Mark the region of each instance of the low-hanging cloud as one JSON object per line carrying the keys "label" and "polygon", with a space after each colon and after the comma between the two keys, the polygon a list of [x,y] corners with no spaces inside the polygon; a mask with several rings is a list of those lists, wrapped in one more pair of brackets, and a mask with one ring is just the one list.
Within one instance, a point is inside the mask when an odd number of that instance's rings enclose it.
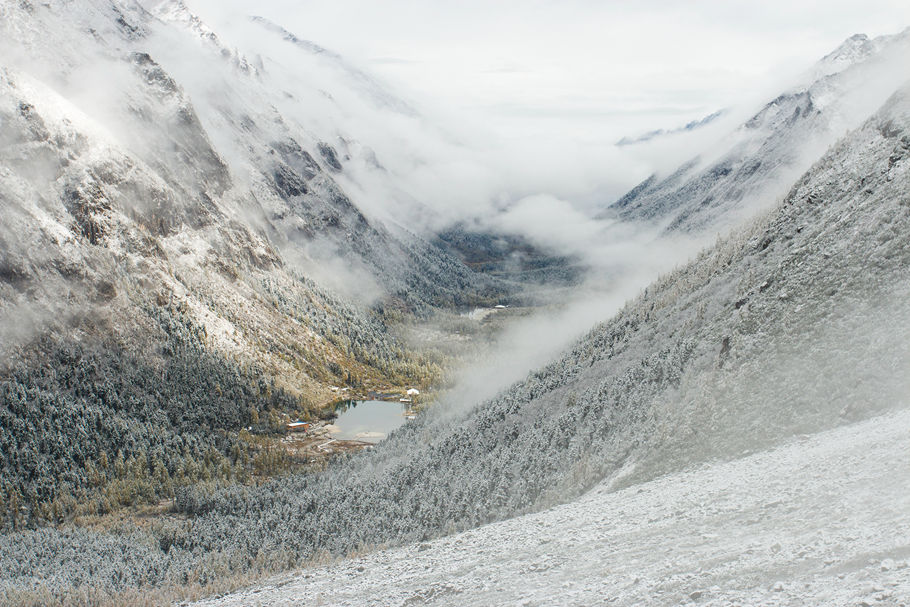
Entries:
{"label": "low-hanging cloud", "polygon": [[[479,110],[435,98],[431,104],[370,73],[368,57],[347,58],[298,42],[314,34],[332,35],[318,28],[318,7],[309,23],[295,4],[267,1],[255,9],[275,21],[274,27],[251,19],[249,5],[198,1],[188,4],[218,17],[210,24],[218,35],[161,27],[141,43],[182,88],[216,149],[229,165],[236,190],[255,187],[258,158],[238,132],[252,132],[249,138],[268,143],[292,135],[316,158],[318,142],[329,142],[338,152],[344,170],[333,176],[368,217],[426,235],[459,221],[523,237],[553,254],[580,257],[591,271],[584,285],[560,293],[557,313],[512,326],[503,336],[504,351],[493,355],[512,369],[494,374],[499,385],[545,360],[579,333],[608,316],[659,273],[683,262],[704,243],[703,239],[659,239],[654,228],[591,219],[594,214],[652,172],[669,171],[678,162],[713,146],[734,123],[755,109],[756,91],[723,97],[707,106],[676,80],[674,97],[662,105],[654,88],[630,94],[608,91],[608,80],[598,70],[619,75],[636,69],[634,64],[615,69],[616,57],[597,57],[597,49],[580,49],[577,66],[565,55],[555,55],[536,67],[537,57],[490,56],[493,67],[472,84],[488,83],[500,99],[488,98]],[[324,271],[317,279],[340,291],[350,282],[368,285],[359,292],[378,296],[365,271],[330,262],[302,246],[298,252],[289,247],[285,257],[309,274]],[[116,83],[104,84],[101,73],[77,73],[80,81],[94,84],[74,98],[113,132],[124,132],[121,119],[108,105],[122,106],[125,94]],[[620,150],[614,144],[618,137],[652,128],[673,128],[732,103],[741,102],[710,128]],[[268,230],[267,211],[244,207],[245,196],[223,198],[228,209]],[[646,74],[673,49],[653,48],[639,68]],[[541,83],[565,86],[563,94],[540,98]],[[417,63],[437,62],[440,78],[451,64],[429,53]],[[586,77],[597,86],[586,99],[577,84]],[[573,26],[593,6],[582,4],[571,19]],[[537,6],[527,14],[532,22],[549,13]],[[549,79],[563,66],[572,67],[565,80]],[[521,90],[529,91],[527,104],[514,103]],[[412,65],[408,57],[386,66]],[[658,23],[648,40],[666,30]],[[503,129],[491,123],[494,116],[502,118]],[[317,45],[331,47],[330,42],[317,38]],[[159,2],[142,2],[154,11]]]}
{"label": "low-hanging cloud", "polygon": [[[462,373],[456,393],[462,403],[474,403],[546,361],[599,320],[605,320],[656,276],[685,261],[714,236],[665,238],[653,227],[594,220],[591,216],[653,172],[668,174],[682,161],[725,143],[728,134],[783,88],[779,78],[765,78],[735,95],[721,95],[709,105],[693,101],[691,91],[677,90],[676,98],[659,106],[653,90],[633,98],[615,94],[600,108],[568,100],[547,108],[538,97],[522,105],[509,105],[509,90],[494,111],[472,112],[441,99],[414,101],[413,88],[398,88],[371,73],[362,60],[312,52],[258,21],[248,20],[249,7],[196,1],[189,4],[219,19],[216,28],[223,44],[261,67],[250,89],[262,91],[247,100],[251,115],[262,114],[266,104],[312,139],[303,146],[325,140],[339,149],[345,169],[335,177],[367,216],[426,235],[457,221],[523,237],[553,254],[578,256],[590,270],[585,284],[558,293],[556,310],[513,323],[503,333],[499,348]],[[235,84],[186,64],[176,50],[160,48],[161,59],[190,92],[204,121],[217,124],[219,90]],[[264,3],[256,10],[301,39],[314,36],[318,45],[330,47],[331,32],[318,30],[320,8],[308,20],[293,5]],[[655,128],[672,128],[722,108],[728,111],[708,127],[621,149],[613,145],[619,137]],[[497,78],[496,86],[530,86],[527,62],[494,60],[511,69],[487,71],[481,78]],[[372,63],[389,69],[431,63],[438,57],[403,57],[390,53],[397,61]],[[403,105],[416,111],[399,111],[385,100],[403,90]],[[804,68],[835,46],[830,43],[805,59]],[[603,88],[603,80],[592,72],[592,57],[586,57],[582,67]],[[765,198],[773,203],[786,185],[782,184]],[[489,116],[500,116],[507,129],[495,128]],[[663,52],[651,51],[647,57],[670,57],[665,46]],[[368,82],[351,75],[367,74]]]}

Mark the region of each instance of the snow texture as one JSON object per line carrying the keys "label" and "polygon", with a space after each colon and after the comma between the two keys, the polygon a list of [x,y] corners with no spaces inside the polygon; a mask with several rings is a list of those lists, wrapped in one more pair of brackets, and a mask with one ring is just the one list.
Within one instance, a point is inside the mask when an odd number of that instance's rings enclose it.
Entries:
{"label": "snow texture", "polygon": [[[165,538],[137,531],[145,548],[128,562],[107,557],[125,541],[112,536],[23,531],[0,540],[0,566],[11,572],[2,584],[12,589],[41,583],[58,588],[108,584],[113,592],[136,581],[128,575],[148,574],[148,584],[166,584],[194,575],[210,579],[221,572],[246,567],[259,555],[273,555],[288,568],[325,554],[346,555],[364,546],[412,544],[566,503],[605,481],[613,490],[634,487],[711,462],[762,452],[801,434],[811,434],[879,415],[905,402],[910,390],[906,372],[910,358],[910,325],[907,314],[910,216],[910,89],[904,88],[806,173],[777,208],[704,252],[689,264],[655,282],[612,319],[596,327],[559,358],[498,395],[453,417],[426,415],[403,427],[372,449],[313,476],[292,476],[256,487],[185,493],[177,502],[181,512],[193,515]],[[889,510],[871,502],[869,517],[888,517]],[[125,577],[99,577],[98,562]],[[832,550],[850,551],[860,536]],[[868,546],[890,546],[872,537]]]}
{"label": "snow texture", "polygon": [[199,604],[199,606],[278,605],[596,605],[903,605],[910,603],[910,491],[910,465],[910,411],[903,411],[811,436],[800,436],[784,446],[734,461],[707,464],[615,492],[603,484],[573,503],[430,542],[384,551],[279,578],[270,584]]}

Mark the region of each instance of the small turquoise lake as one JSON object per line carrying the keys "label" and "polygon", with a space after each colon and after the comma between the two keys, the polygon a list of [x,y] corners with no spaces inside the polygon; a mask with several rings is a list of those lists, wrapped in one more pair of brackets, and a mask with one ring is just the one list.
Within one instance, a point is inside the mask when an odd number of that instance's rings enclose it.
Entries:
{"label": "small turquoise lake", "polygon": [[393,401],[381,401],[373,400],[359,401],[351,400],[339,403],[335,409],[338,416],[331,424],[338,430],[332,431],[332,437],[341,440],[359,440],[376,443],[383,439],[390,433],[405,423],[405,414],[410,404]]}

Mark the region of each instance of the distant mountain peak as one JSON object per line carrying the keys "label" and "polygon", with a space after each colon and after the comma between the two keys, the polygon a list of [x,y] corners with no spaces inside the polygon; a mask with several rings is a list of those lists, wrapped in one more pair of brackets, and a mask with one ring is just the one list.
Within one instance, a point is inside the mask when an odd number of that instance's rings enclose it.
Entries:
{"label": "distant mountain peak", "polygon": [[860,33],[852,35],[848,38],[839,46],[833,51],[824,57],[821,62],[830,61],[846,61],[851,62],[866,57],[874,51],[874,46],[871,39],[865,34]]}
{"label": "distant mountain peak", "polygon": [[342,60],[342,56],[335,52],[329,50],[309,40],[300,38],[285,28],[264,17],[254,15],[249,18],[249,20],[262,26],[266,29],[279,34],[287,41],[314,54],[322,54],[337,60]]}
{"label": "distant mountain peak", "polygon": [[870,38],[864,34],[853,35],[819,61],[791,87],[767,103],[725,140],[726,151],[703,163],[697,156],[666,178],[651,177],[614,203],[611,211],[603,213],[603,217],[617,216],[627,220],[650,221],[670,231],[687,231],[691,233],[728,226],[770,204],[785,193],[780,188],[805,169],[845,131],[856,127],[890,95],[905,76],[907,51],[910,47],[910,30],[900,34]]}
{"label": "distant mountain peak", "polygon": [[183,0],[164,0],[153,8],[155,16],[162,21],[179,25],[193,33],[203,44],[208,45],[226,59],[232,62],[238,69],[249,74],[256,75],[261,70],[237,50],[228,48],[222,41],[212,28],[207,25],[200,17],[189,9]]}
{"label": "distant mountain peak", "polygon": [[810,73],[812,81],[823,77],[841,72],[853,65],[863,61],[875,54],[879,46],[880,39],[870,39],[866,34],[858,33],[849,37],[830,53],[826,55],[814,65]]}

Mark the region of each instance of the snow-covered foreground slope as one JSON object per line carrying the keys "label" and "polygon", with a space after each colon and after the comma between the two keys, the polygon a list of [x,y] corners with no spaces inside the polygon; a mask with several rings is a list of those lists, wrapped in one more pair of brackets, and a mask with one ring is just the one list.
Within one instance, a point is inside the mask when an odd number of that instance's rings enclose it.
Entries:
{"label": "snow-covered foreground slope", "polygon": [[901,411],[812,436],[802,436],[778,448],[733,461],[710,463],[614,492],[602,484],[575,502],[538,513],[483,527],[426,544],[416,544],[286,576],[267,585],[201,604],[225,605],[675,605],[688,602],[705,605],[910,605],[910,490],[910,410]]}

